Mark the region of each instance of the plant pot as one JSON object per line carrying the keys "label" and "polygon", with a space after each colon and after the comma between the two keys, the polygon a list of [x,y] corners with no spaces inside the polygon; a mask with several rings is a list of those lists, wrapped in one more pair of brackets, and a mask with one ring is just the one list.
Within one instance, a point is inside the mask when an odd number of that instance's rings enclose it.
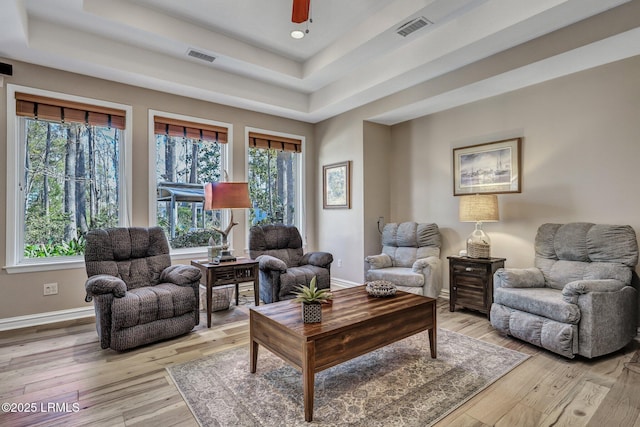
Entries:
{"label": "plant pot", "polygon": [[303,323],[316,323],[321,322],[322,318],[322,314],[321,303],[302,303],[302,315]]}

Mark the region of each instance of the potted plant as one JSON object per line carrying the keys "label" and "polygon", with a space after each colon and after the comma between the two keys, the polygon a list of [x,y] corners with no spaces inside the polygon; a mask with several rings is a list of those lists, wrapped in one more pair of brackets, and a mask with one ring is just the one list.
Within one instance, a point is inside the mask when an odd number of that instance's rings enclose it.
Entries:
{"label": "potted plant", "polygon": [[293,301],[302,302],[302,317],[304,323],[316,323],[322,321],[321,303],[328,303],[333,297],[333,296],[329,289],[318,289],[316,285],[316,275],[311,280],[309,286],[302,285],[298,286],[299,291],[294,293],[297,297]]}

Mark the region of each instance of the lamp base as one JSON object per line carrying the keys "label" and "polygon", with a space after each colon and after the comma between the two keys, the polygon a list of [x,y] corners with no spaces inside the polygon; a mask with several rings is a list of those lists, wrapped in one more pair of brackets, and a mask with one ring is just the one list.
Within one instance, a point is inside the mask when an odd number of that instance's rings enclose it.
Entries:
{"label": "lamp base", "polygon": [[220,255],[216,258],[219,262],[232,262],[237,260],[237,258],[231,254],[232,253],[228,250],[223,250]]}
{"label": "lamp base", "polygon": [[490,246],[485,244],[468,242],[467,245],[467,257],[474,258],[483,258],[487,259],[490,258]]}
{"label": "lamp base", "polygon": [[483,231],[481,227],[481,223],[478,222],[475,229],[469,236],[467,239],[467,256],[471,258],[490,258],[490,244],[491,242],[489,236]]}

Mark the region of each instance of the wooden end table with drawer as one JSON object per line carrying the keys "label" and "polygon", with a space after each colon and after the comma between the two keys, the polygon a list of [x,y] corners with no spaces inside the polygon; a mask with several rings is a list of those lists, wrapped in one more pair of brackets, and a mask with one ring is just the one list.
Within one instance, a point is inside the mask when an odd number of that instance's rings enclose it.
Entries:
{"label": "wooden end table with drawer", "polygon": [[239,283],[248,282],[252,281],[254,288],[254,301],[256,306],[259,306],[259,286],[258,277],[259,273],[258,262],[252,259],[246,258],[237,258],[236,261],[226,262],[222,262],[218,264],[213,264],[206,260],[192,260],[191,265],[198,267],[202,272],[201,283],[206,286],[207,316],[207,327],[211,328],[212,298],[212,287],[235,284],[236,300],[236,305],[239,305]]}
{"label": "wooden end table with drawer", "polygon": [[490,312],[493,301],[493,275],[499,268],[503,268],[506,258],[476,258],[453,256],[448,256],[449,266],[450,288],[450,312],[455,311],[456,305],[467,308],[479,311],[486,314],[488,319],[490,316]]}

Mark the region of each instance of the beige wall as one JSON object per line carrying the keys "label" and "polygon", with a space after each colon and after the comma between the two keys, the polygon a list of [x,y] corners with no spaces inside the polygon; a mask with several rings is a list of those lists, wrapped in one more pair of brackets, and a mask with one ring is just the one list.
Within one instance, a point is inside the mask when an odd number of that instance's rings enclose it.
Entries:
{"label": "beige wall", "polygon": [[[635,57],[389,127],[366,123],[366,117],[379,106],[373,104],[321,123],[316,129],[318,165],[349,159],[354,160],[353,196],[354,206],[350,211],[318,210],[319,247],[342,259],[343,267],[332,269],[332,277],[352,282],[363,282],[363,257],[377,250],[375,224],[378,216],[384,215],[388,223],[412,220],[439,223],[443,237],[442,259],[446,267],[446,256],[457,254],[474,225],[458,222],[458,198],[453,196],[452,167],[452,148],[523,136],[522,193],[499,195],[501,222],[484,225],[493,242],[492,255],[507,257],[507,266],[519,267],[531,265],[533,260],[533,241],[538,226],[545,222],[589,221],[593,222],[631,224],[640,234],[640,201],[636,200],[637,186],[636,172],[640,149],[638,138],[640,134],[640,57]],[[443,270],[444,290],[448,293],[448,275]],[[382,178],[386,176],[390,178],[387,185]]]}
{"label": "beige wall", "polygon": [[[0,200],[6,201],[6,130],[6,84],[13,84],[125,104],[133,107],[133,167],[132,181],[133,190],[132,224],[140,226],[148,225],[149,219],[148,122],[148,110],[152,109],[230,123],[233,127],[232,153],[233,163],[232,179],[241,180],[246,178],[245,126],[305,136],[307,150],[313,152],[313,125],[283,118],[262,114],[174,95],[37,66],[16,61],[1,59],[13,64],[13,76],[4,78],[5,87],[0,88],[0,163]],[[0,319],[88,306],[84,301],[84,283],[86,279],[84,268],[33,273],[8,274],[6,270],[0,270]],[[308,247],[314,248],[315,238],[313,223],[316,206],[315,191],[305,191]],[[3,207],[0,211],[0,259],[4,266],[6,258],[6,213]],[[233,241],[237,254],[245,248],[247,239],[244,227],[234,227]],[[307,173],[306,178],[307,186],[312,186],[316,169],[313,155],[305,155]],[[60,294],[52,296],[43,296],[43,283],[58,282]],[[235,219],[243,224],[246,216],[240,211],[235,211]]]}
{"label": "beige wall", "polygon": [[[523,137],[522,168],[522,193],[499,195],[501,222],[485,224],[484,228],[492,240],[492,255],[507,258],[507,267],[523,267],[532,265],[534,255],[533,242],[537,228],[542,223],[580,221],[631,225],[640,234],[640,200],[638,196],[638,162],[640,152],[640,57],[635,57],[513,92],[393,126],[391,132],[393,142],[391,169],[391,219],[428,219],[439,223],[443,236],[443,259],[463,249],[466,237],[473,229],[473,224],[458,222],[458,198],[453,196],[452,177],[452,148],[516,137]],[[445,273],[445,289],[449,279]]]}
{"label": "beige wall", "polygon": [[390,222],[390,175],[388,165],[391,153],[391,127],[364,121],[363,126],[363,161],[364,167],[363,192],[364,196],[363,223],[363,242],[365,255],[380,253],[382,248],[378,226],[378,218],[383,216],[384,222],[380,222],[380,231],[385,222]]}
{"label": "beige wall", "polygon": [[[316,125],[315,134],[315,141],[323,141],[316,146],[317,163],[319,167],[315,185],[317,210],[316,214],[317,246],[322,251],[332,252],[334,259],[331,269],[332,277],[344,280],[354,280],[362,276],[361,272],[363,261],[360,256],[363,252],[363,195],[362,191],[363,183],[363,128],[362,121],[358,115],[349,112]],[[351,160],[351,209],[323,209],[322,194],[322,166]]]}
{"label": "beige wall", "polygon": [[[616,169],[617,161],[628,164],[635,156],[627,156],[635,149],[633,135],[637,138],[638,100],[637,58],[556,79],[549,82],[392,126],[389,131],[367,122],[378,115],[425,100],[438,104],[460,90],[474,91],[474,85],[542,61],[612,36],[637,28],[640,2],[636,0],[512,48],[318,124],[315,135],[318,165],[353,157],[355,164],[352,191],[355,200],[361,199],[362,206],[355,204],[351,212],[335,212],[318,209],[316,222],[319,232],[319,248],[339,253],[345,267],[332,269],[332,277],[356,283],[363,281],[363,257],[375,251],[375,223],[382,214],[389,223],[411,220],[439,223],[444,239],[443,258],[462,249],[464,240],[472,230],[472,225],[458,223],[457,199],[452,196],[452,148],[519,136],[524,137],[523,194],[500,196],[503,221],[485,227],[494,240],[494,254],[508,256],[508,265],[521,265],[532,259],[531,243],[540,221],[584,220],[632,223],[637,204],[631,202],[634,182],[627,169]],[[388,193],[378,185],[385,185],[382,176],[390,176]],[[621,158],[603,161],[601,152]],[[599,173],[584,173],[586,165]],[[604,198],[592,197],[594,189]],[[626,144],[610,152],[609,147]],[[354,227],[359,227],[359,234],[354,234]]]}

